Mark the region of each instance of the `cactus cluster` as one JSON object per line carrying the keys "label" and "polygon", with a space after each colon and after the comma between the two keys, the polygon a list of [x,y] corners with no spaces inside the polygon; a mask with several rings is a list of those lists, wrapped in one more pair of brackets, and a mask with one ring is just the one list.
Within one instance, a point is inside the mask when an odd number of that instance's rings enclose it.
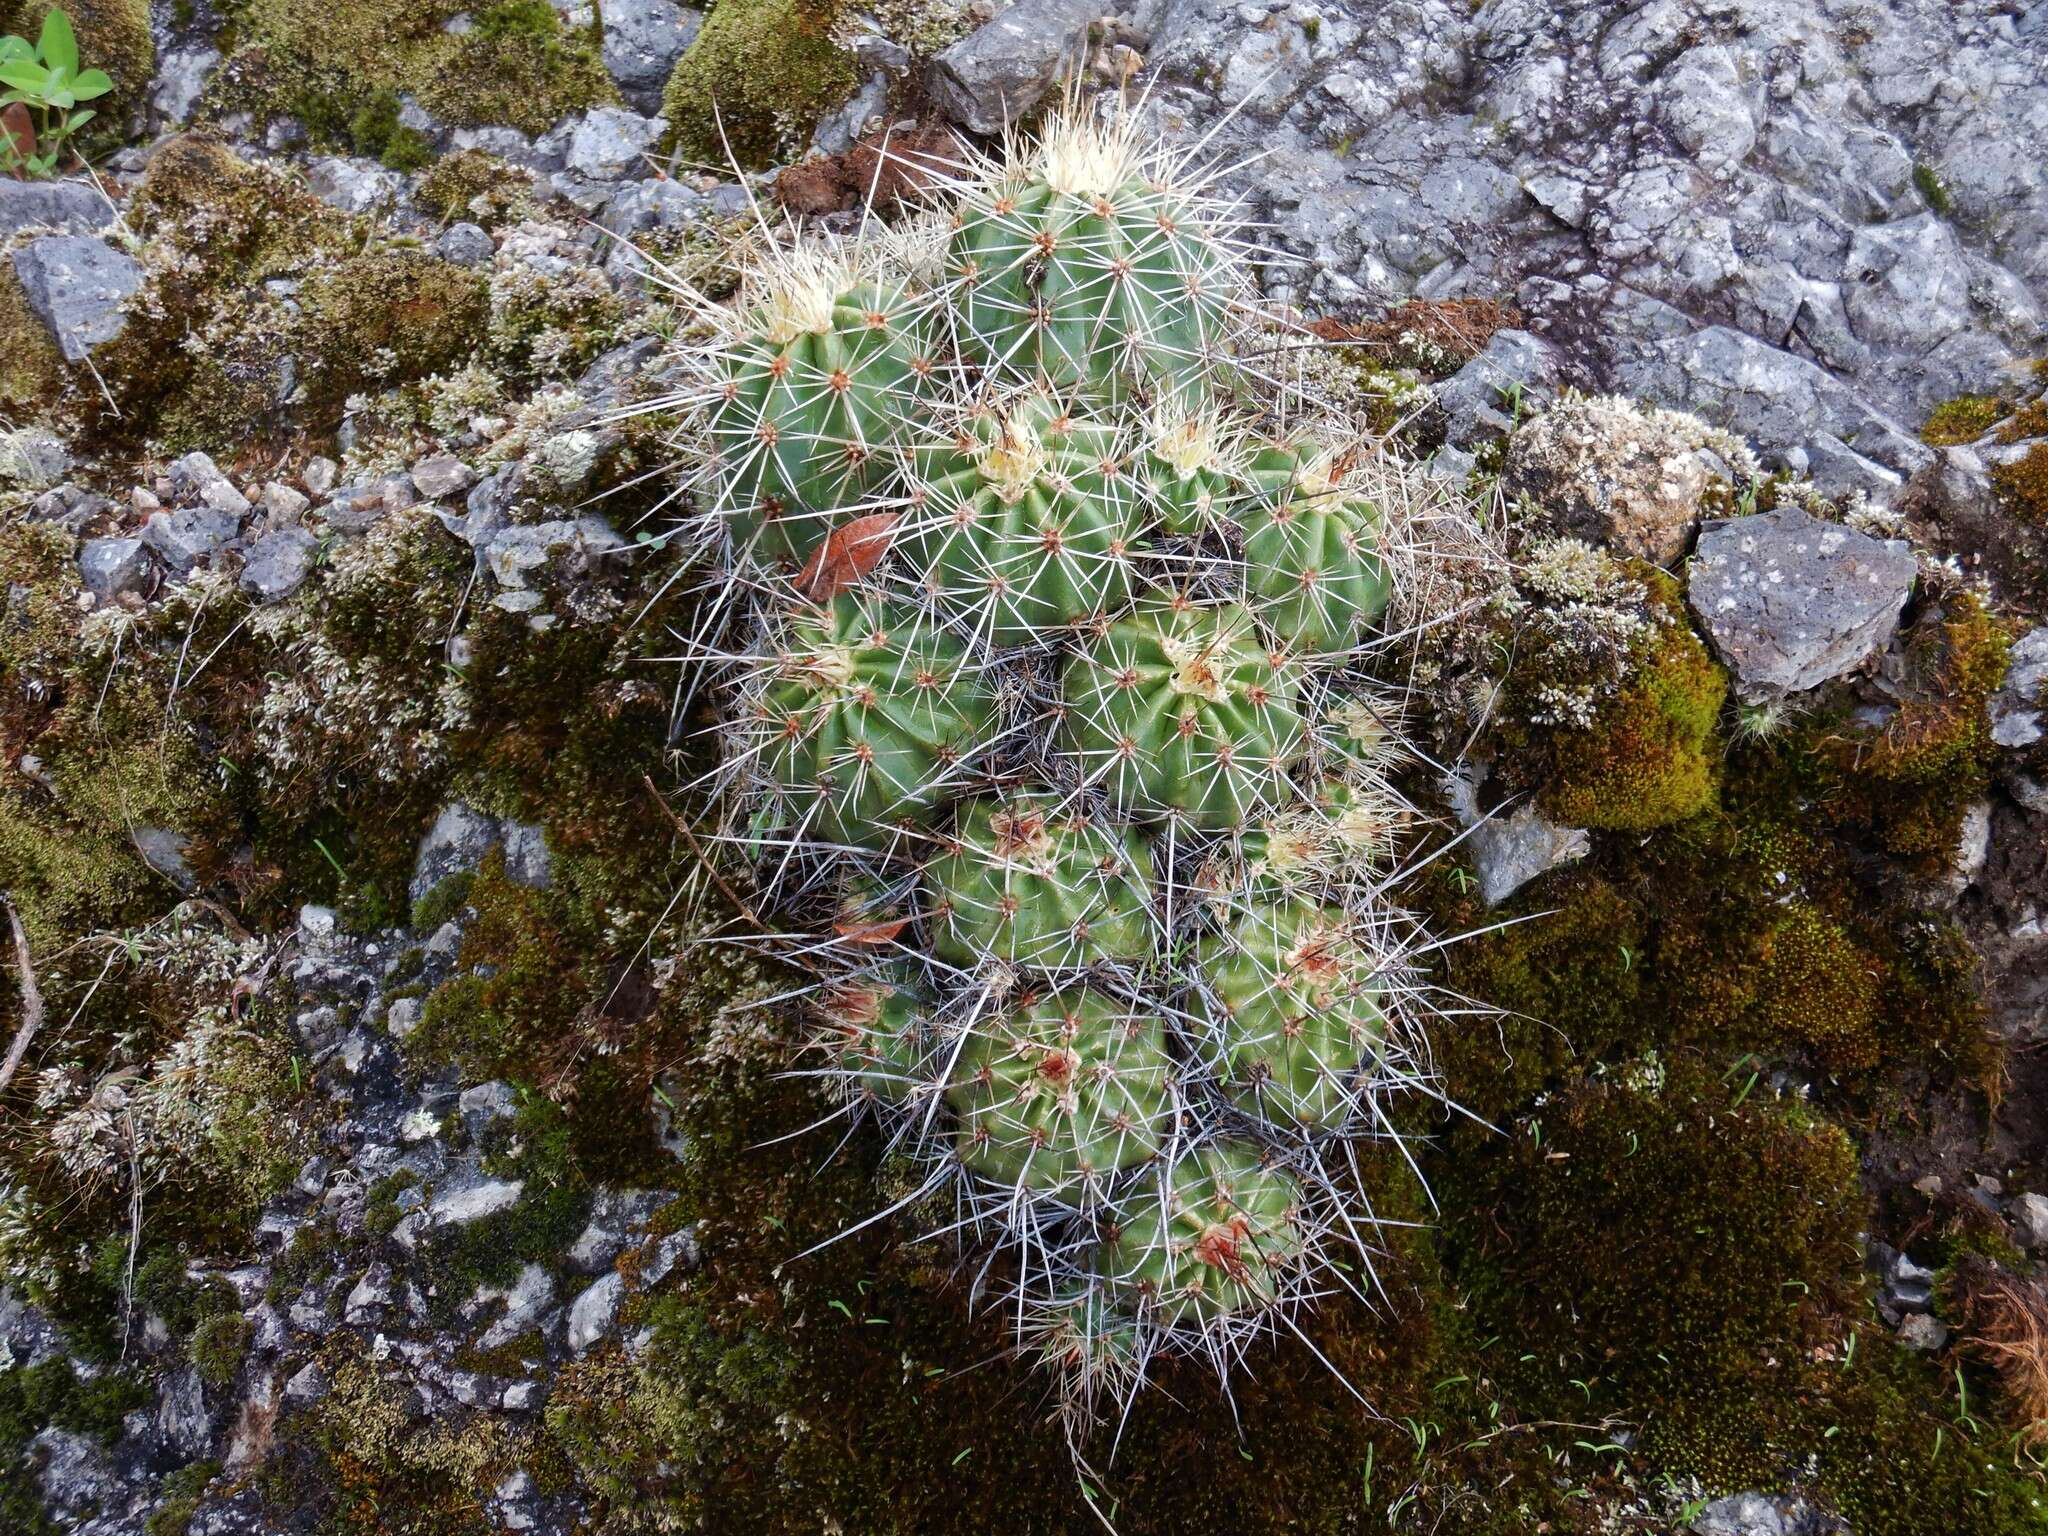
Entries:
{"label": "cactus cluster", "polygon": [[1391,783],[1401,752],[1398,708],[1374,677],[1379,625],[1408,553],[1352,474],[1373,449],[1338,426],[1309,427],[1240,356],[1272,352],[1273,321],[1254,312],[1232,213],[1130,125],[1070,112],[996,161],[962,166],[911,237],[818,238],[752,260],[736,305],[704,319],[694,384],[672,401],[708,581],[696,655],[715,677],[723,755],[706,786],[724,844],[748,856],[761,910],[784,920],[792,963],[814,972],[809,1065],[913,1152],[966,1213],[949,1224],[1003,1248],[1020,1345],[1057,1368],[1080,1406],[1137,1389],[1162,1351],[1207,1356],[1223,1371],[1318,1293],[1351,1283],[1335,1245],[1373,1242],[1348,1143],[1393,1134],[1389,1100],[1429,1083],[1419,929],[1387,896],[1412,816]]}

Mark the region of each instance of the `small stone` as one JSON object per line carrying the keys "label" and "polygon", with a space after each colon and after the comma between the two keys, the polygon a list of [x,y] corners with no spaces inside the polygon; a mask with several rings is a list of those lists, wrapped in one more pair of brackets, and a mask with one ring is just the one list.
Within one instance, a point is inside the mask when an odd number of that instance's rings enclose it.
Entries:
{"label": "small stone", "polygon": [[438,1196],[429,1210],[434,1225],[466,1225],[510,1209],[517,1204],[523,1192],[524,1180],[489,1180]]}
{"label": "small stone", "polygon": [[310,495],[317,498],[324,498],[331,492],[337,480],[339,468],[334,460],[324,457],[314,457],[308,461],[301,473],[301,483]]}
{"label": "small stone", "polygon": [[2032,1192],[2026,1192],[2016,1197],[2009,1205],[2008,1212],[2014,1222],[2017,1239],[2022,1246],[2030,1251],[2048,1250],[2048,1197]]}
{"label": "small stone", "polygon": [[1688,1527],[1694,1536],[1787,1536],[1783,1517],[1773,1501],[1761,1493],[1746,1492],[1713,1500]]}
{"label": "small stone", "polygon": [[473,872],[502,841],[499,822],[459,800],[444,807],[416,850],[414,870],[408,888],[410,901],[418,902],[446,879],[459,873]]}
{"label": "small stone", "polygon": [[1086,55],[1088,28],[1101,16],[1101,0],[1016,0],[975,31],[951,44],[933,59],[928,82],[934,100],[951,119],[976,133],[993,135],[1026,118],[1063,71],[1076,68]]}
{"label": "small stone", "polygon": [[1989,702],[1992,740],[1999,746],[2009,748],[2029,747],[2042,740],[2048,726],[2043,717],[2048,714],[2048,625],[2032,629],[2012,644],[2007,674]]}
{"label": "small stone", "polygon": [[1929,1312],[1915,1312],[1907,1315],[1900,1324],[1897,1336],[1903,1347],[1919,1351],[1931,1352],[1941,1350],[1949,1339],[1949,1329]]}
{"label": "small stone", "polygon": [[85,236],[110,226],[115,220],[115,208],[104,193],[88,181],[28,181],[0,178],[0,240],[31,228],[45,228]]}
{"label": "small stone", "polygon": [[611,1333],[624,1295],[624,1284],[621,1276],[615,1272],[601,1277],[578,1296],[569,1308],[567,1341],[570,1351],[581,1354]]}
{"label": "small stone", "polygon": [[53,235],[32,240],[13,251],[13,267],[27,306],[45,324],[66,360],[80,362],[95,348],[117,337],[125,327],[125,302],[142,286],[143,272],[139,262],[102,239],[87,235]]}
{"label": "small stone", "polygon": [[1625,399],[1570,396],[1517,428],[1509,442],[1503,474],[1504,488],[1510,495],[1525,494],[1546,510],[1565,533],[1610,547],[1616,554],[1668,566],[1682,555],[1699,518],[1699,506],[1709,482],[1708,469],[1682,428],[1686,419],[1674,413],[1643,409]]}
{"label": "small stone", "polygon": [[82,580],[87,588],[103,600],[126,593],[143,591],[150,575],[150,558],[143,541],[138,538],[98,538],[85,541],[78,560]]}
{"label": "small stone", "polygon": [[502,824],[504,857],[507,877],[517,884],[539,890],[551,889],[552,884],[552,865],[543,827],[539,824],[508,822]]}
{"label": "small stone", "polygon": [[142,538],[172,570],[182,574],[224,549],[238,537],[243,518],[207,505],[152,514],[145,526]]}
{"label": "small stone", "polygon": [[564,164],[570,172],[597,180],[616,180],[640,166],[669,128],[666,118],[644,116],[621,108],[599,107],[587,112],[575,128],[568,145]]}
{"label": "small stone", "polygon": [[264,605],[279,602],[296,592],[311,573],[318,555],[319,541],[309,530],[289,526],[264,534],[250,549],[239,579],[240,590]]}
{"label": "small stone", "polygon": [[459,459],[451,455],[439,455],[419,462],[412,467],[411,478],[421,498],[428,501],[446,500],[466,490],[476,477]]}
{"label": "small stone", "polygon": [[191,119],[210,77],[222,60],[216,48],[201,46],[166,50],[158,60],[149,104],[168,126],[182,126]]}
{"label": "small stone", "polygon": [[146,864],[182,890],[191,890],[198,882],[185,856],[190,844],[188,839],[170,829],[138,825],[131,833],[133,843]]}
{"label": "small stone", "polygon": [[323,202],[346,213],[360,215],[388,212],[397,206],[405,193],[406,177],[371,160],[339,157],[318,157],[309,162],[306,185]]}
{"label": "small stone", "polygon": [[471,268],[488,264],[495,254],[496,247],[490,235],[480,226],[472,222],[462,221],[451,225],[437,237],[434,246],[435,254],[454,265]]}
{"label": "small stone", "polygon": [[1514,430],[1517,399],[1526,407],[1540,406],[1555,398],[1563,363],[1556,347],[1525,330],[1505,329],[1495,333],[1482,351],[1436,387],[1436,400],[1445,413],[1447,440],[1455,447],[1470,448],[1484,440]]}
{"label": "small stone", "polygon": [[676,63],[696,37],[703,20],[703,11],[678,5],[674,0],[606,0],[602,12],[602,57],[607,70],[629,102],[649,112],[658,110],[663,90]]}
{"label": "small stone", "polygon": [[359,1280],[344,1302],[344,1320],[353,1325],[373,1320],[389,1306],[394,1298],[393,1275],[390,1266],[380,1263],[372,1266]]}
{"label": "small stone", "polygon": [[287,1381],[283,1392],[287,1400],[302,1404],[317,1402],[327,1394],[330,1386],[325,1373],[318,1360],[306,1364]]}
{"label": "small stone", "polygon": [[306,495],[280,482],[265,483],[259,493],[258,500],[274,528],[295,526],[310,507],[310,500]]}
{"label": "small stone", "polygon": [[546,1390],[543,1384],[537,1381],[519,1381],[505,1388],[501,1398],[501,1406],[504,1410],[514,1412],[531,1412],[542,1406],[546,1399]]}
{"label": "small stone", "polygon": [[1788,506],[1755,515],[1706,523],[1688,570],[1688,602],[1745,697],[1764,697],[1803,692],[1848,672],[1890,642],[1917,575],[1917,563],[1905,542],[1880,540]]}
{"label": "small stone", "polygon": [[472,1146],[480,1144],[485,1129],[497,1120],[508,1118],[516,1114],[519,1103],[518,1092],[507,1082],[495,1080],[474,1086],[462,1092],[458,1101],[458,1111]]}
{"label": "small stone", "polygon": [[409,1036],[418,1026],[421,1020],[422,1005],[420,999],[413,997],[403,997],[391,1000],[385,1011],[385,1027],[394,1038],[402,1040]]}

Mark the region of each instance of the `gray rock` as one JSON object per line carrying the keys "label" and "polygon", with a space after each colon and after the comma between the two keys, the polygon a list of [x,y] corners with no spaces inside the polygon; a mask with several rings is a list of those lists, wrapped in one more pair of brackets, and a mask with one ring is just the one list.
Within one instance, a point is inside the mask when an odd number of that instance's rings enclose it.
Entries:
{"label": "gray rock", "polygon": [[488,1350],[502,1347],[535,1328],[555,1305],[555,1282],[548,1269],[538,1264],[530,1263],[524,1265],[508,1288],[480,1288],[469,1304],[470,1311],[481,1312],[502,1301],[504,1310],[477,1339],[477,1347]]}
{"label": "gray rock", "polygon": [[1786,1525],[1776,1503],[1761,1493],[1746,1492],[1712,1500],[1688,1528],[1696,1536],[1788,1536]]}
{"label": "gray rock", "polygon": [[320,201],[347,213],[361,215],[388,213],[397,208],[406,191],[405,176],[369,159],[326,156],[313,159],[307,169],[307,186]]}
{"label": "gray rock", "polygon": [[301,473],[301,482],[310,496],[323,499],[334,489],[338,474],[338,466],[334,460],[321,456],[316,456],[308,461]]}
{"label": "gray rock", "polygon": [[104,240],[88,235],[51,235],[31,240],[13,251],[13,267],[29,309],[45,324],[66,360],[78,363],[95,348],[119,336],[125,325],[124,303],[142,286],[143,272],[138,262]]}
{"label": "gray rock", "polygon": [[1554,346],[1527,331],[1507,329],[1495,333],[1481,353],[1436,387],[1436,397],[1447,418],[1446,437],[1454,447],[1468,447],[1485,438],[1515,429],[1515,400],[1527,408],[1537,408],[1554,399],[1560,379],[1560,358]]}
{"label": "gray rock", "polygon": [[2014,1198],[2007,1207],[2014,1224],[2016,1238],[2022,1246],[2030,1251],[2048,1250],[2048,1198],[2033,1192],[2025,1192]]}
{"label": "gray rock", "polygon": [[164,1381],[157,1406],[155,1427],[166,1443],[176,1448],[186,1459],[198,1459],[210,1451],[213,1441],[212,1427],[199,1374],[196,1368],[188,1365],[171,1373]]}
{"label": "gray rock", "polygon": [[142,536],[143,541],[175,572],[182,574],[227,548],[239,535],[244,518],[206,505],[154,513],[147,521]]}
{"label": "gray rock", "polygon": [[576,381],[576,391],[585,404],[594,409],[607,409],[620,404],[627,389],[649,362],[662,351],[662,343],[656,337],[641,337],[608,351],[597,358]]}
{"label": "gray rock", "polygon": [[258,499],[272,527],[287,527],[296,526],[310,506],[309,498],[301,492],[274,480],[265,484],[260,491]]}
{"label": "gray rock", "polygon": [[1767,513],[1707,523],[1688,569],[1688,604],[1745,696],[1764,697],[1803,692],[1850,671],[1891,640],[1916,577],[1916,561],[1905,542],[1881,540],[1786,506]]}
{"label": "gray rock", "polygon": [[0,178],[0,241],[31,228],[46,228],[76,235],[91,234],[114,223],[115,207],[100,189],[88,181],[20,181]]}
{"label": "gray rock", "polygon": [[624,1296],[624,1281],[618,1273],[614,1272],[600,1278],[582,1292],[571,1305],[568,1312],[567,1343],[571,1351],[580,1354],[610,1334],[615,1325],[619,1308]]}
{"label": "gray rock", "polygon": [[[30,488],[58,483],[73,467],[73,457],[62,439],[38,428],[26,427],[10,431],[0,431],[0,477]],[[29,183],[0,182],[0,185],[34,185]]]}
{"label": "gray rock", "polygon": [[614,181],[639,168],[668,129],[666,118],[645,117],[625,109],[602,107],[587,112],[572,134],[565,156],[565,168],[572,173],[595,180]]}
{"label": "gray rock", "polygon": [[524,1188],[524,1180],[486,1180],[438,1195],[430,1207],[429,1214],[432,1224],[439,1226],[467,1225],[512,1208],[519,1202]]}
{"label": "gray rock", "polygon": [[579,1273],[594,1275],[610,1269],[621,1254],[636,1241],[631,1234],[643,1226],[653,1214],[674,1197],[664,1192],[604,1190],[595,1197],[587,1225],[566,1253],[567,1263]]}
{"label": "gray rock", "polygon": [[170,829],[139,825],[131,831],[131,839],[145,863],[168,879],[181,890],[191,890],[197,883],[186,856],[190,840]]}
{"label": "gray rock", "polygon": [[490,263],[495,253],[495,243],[487,232],[477,224],[465,221],[452,224],[436,238],[434,249],[436,255],[458,266],[477,267]]}
{"label": "gray rock", "polygon": [[949,117],[976,133],[994,134],[1021,120],[1041,100],[1063,70],[1077,67],[1085,52],[1088,29],[1101,13],[1100,0],[1017,0],[977,30],[946,48],[933,60],[928,83],[934,100]]}
{"label": "gray rock", "polygon": [[1476,781],[1462,772],[1454,772],[1445,781],[1447,799],[1465,832],[1463,839],[1474,861],[1482,898],[1488,906],[1496,906],[1529,882],[1552,869],[1584,857],[1591,849],[1588,832],[1555,824],[1526,802],[1503,814],[1486,817],[1479,808]]}
{"label": "gray rock", "polygon": [[212,47],[202,45],[168,50],[159,55],[150,97],[151,108],[167,126],[182,126],[190,120],[212,74],[221,62],[221,54]]}
{"label": "gray rock", "polygon": [[1989,702],[1993,741],[2003,748],[2022,748],[2038,743],[2044,736],[2044,715],[2048,715],[2048,625],[2032,629],[2012,644],[2007,674]]}
{"label": "gray rock", "polygon": [[650,1240],[643,1246],[640,1270],[642,1284],[649,1286],[657,1285],[677,1270],[693,1270],[702,1260],[702,1253],[695,1226],[686,1226],[675,1232]]}
{"label": "gray rock", "polygon": [[603,30],[602,55],[606,68],[629,102],[650,114],[658,110],[665,85],[678,59],[695,39],[703,21],[703,11],[684,7],[671,0],[607,0],[601,17]]}
{"label": "gray rock", "polygon": [[106,537],[85,541],[79,556],[81,578],[86,588],[103,599],[143,590],[150,576],[150,557],[140,538]]}
{"label": "gray rock", "polygon": [[421,461],[412,467],[411,478],[420,497],[428,501],[446,500],[466,490],[476,477],[459,459],[451,455],[439,455]]}
{"label": "gray rock", "polygon": [[1949,1329],[1929,1312],[1916,1312],[1907,1315],[1898,1327],[1897,1336],[1902,1347],[1918,1351],[1935,1352],[1945,1347],[1949,1337]]}
{"label": "gray rock", "polygon": [[249,549],[239,580],[241,590],[261,604],[278,603],[296,592],[310,576],[318,555],[319,541],[314,534],[304,528],[288,527],[265,533]]}
{"label": "gray rock", "polygon": [[336,489],[321,514],[331,528],[344,532],[363,532],[389,513],[416,505],[417,493],[409,475],[395,474],[369,483],[357,483]]}
{"label": "gray rock", "polygon": [[461,802],[453,802],[442,810],[416,851],[415,868],[408,887],[410,899],[417,902],[453,874],[477,870],[487,855],[503,841],[498,821]]}
{"label": "gray rock", "polygon": [[252,505],[234,486],[209,455],[196,451],[183,456],[170,465],[169,476],[173,491],[183,499],[196,500],[216,509],[240,517],[248,516]]}
{"label": "gray rock", "polygon": [[528,589],[528,577],[546,568],[568,578],[583,574],[604,558],[628,547],[604,519],[588,516],[573,520],[554,520],[538,524],[514,525],[498,530],[478,552],[485,567],[499,586],[517,591]]}
{"label": "gray rock", "polygon": [[52,1427],[39,1432],[27,1445],[26,1465],[39,1468],[44,1506],[53,1514],[84,1519],[114,1504],[124,1489],[107,1450],[95,1436]]}
{"label": "gray rock", "polygon": [[517,1091],[509,1083],[495,1080],[464,1089],[458,1100],[458,1112],[470,1143],[474,1147],[482,1147],[484,1132],[496,1121],[516,1115],[520,1101]]}
{"label": "gray rock", "polygon": [[870,73],[860,89],[839,108],[820,119],[813,136],[813,147],[825,155],[844,155],[869,128],[870,124],[887,113],[890,100],[889,77],[880,71]]}

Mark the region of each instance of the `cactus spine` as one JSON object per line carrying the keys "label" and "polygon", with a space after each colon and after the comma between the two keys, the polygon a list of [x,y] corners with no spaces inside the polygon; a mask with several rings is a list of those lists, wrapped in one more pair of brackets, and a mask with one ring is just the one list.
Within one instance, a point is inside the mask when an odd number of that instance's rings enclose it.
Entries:
{"label": "cactus spine", "polygon": [[945,851],[925,865],[924,882],[935,952],[943,959],[968,967],[990,958],[1044,970],[1078,968],[1103,960],[1145,961],[1155,946],[1150,903],[1154,867],[1150,849],[1137,833],[1115,829],[1090,816],[1080,803],[1049,794],[1026,794],[1003,801],[977,801],[963,808],[957,832]]}
{"label": "cactus spine", "polygon": [[1062,743],[1087,782],[1099,784],[1115,805],[1135,815],[1181,814],[1199,827],[1233,827],[1292,797],[1288,769],[1306,750],[1298,674],[1285,661],[1269,652],[1246,610],[1236,605],[1205,606],[1176,599],[1150,602],[1086,640],[1067,665]]}
{"label": "cactus spine", "polygon": [[1101,125],[1070,115],[986,183],[969,187],[958,208],[947,258],[960,351],[970,364],[1114,401],[1134,389],[1175,391],[1200,378],[1217,362],[1239,281],[1235,253],[1214,228],[1215,217],[1201,199],[1180,188],[1146,155],[1129,124]]}
{"label": "cactus spine", "polygon": [[843,593],[827,605],[801,613],[790,625],[782,653],[752,712],[751,749],[761,761],[785,814],[780,820],[827,841],[877,845],[891,840],[903,818],[934,808],[961,782],[964,764],[990,729],[992,704],[963,640],[908,608],[874,597]]}
{"label": "cactus spine", "polygon": [[1143,524],[1142,503],[1117,432],[1103,423],[1078,419],[1051,394],[1036,390],[970,410],[951,443],[915,454],[916,477],[899,547],[933,599],[996,647],[1040,643],[1065,627],[1128,605],[1134,584],[1132,557]]}
{"label": "cactus spine", "polygon": [[1174,1128],[1176,1072],[1156,1017],[1142,1017],[1098,992],[1076,988],[1023,996],[1012,1009],[968,1038],[945,1093],[958,1116],[957,1153],[967,1170],[1000,1189],[1071,1203],[1099,1199],[1111,1178],[1155,1158]]}

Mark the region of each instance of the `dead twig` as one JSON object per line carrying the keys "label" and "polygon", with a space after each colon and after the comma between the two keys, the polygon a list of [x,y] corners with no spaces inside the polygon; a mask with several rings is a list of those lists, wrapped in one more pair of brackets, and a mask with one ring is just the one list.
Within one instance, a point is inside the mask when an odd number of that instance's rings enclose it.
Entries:
{"label": "dead twig", "polygon": [[5,1059],[0,1065],[0,1093],[4,1093],[19,1067],[29,1045],[44,1019],[45,1006],[32,965],[29,943],[23,924],[9,894],[0,894],[0,906],[4,906],[11,928],[22,998],[22,1017]]}
{"label": "dead twig", "polygon": [[693,853],[720,891],[739,913],[758,930],[766,932],[766,926],[750,906],[733,888],[706,854],[686,821],[668,805],[650,775],[643,773],[643,784],[656,805],[687,842]]}

